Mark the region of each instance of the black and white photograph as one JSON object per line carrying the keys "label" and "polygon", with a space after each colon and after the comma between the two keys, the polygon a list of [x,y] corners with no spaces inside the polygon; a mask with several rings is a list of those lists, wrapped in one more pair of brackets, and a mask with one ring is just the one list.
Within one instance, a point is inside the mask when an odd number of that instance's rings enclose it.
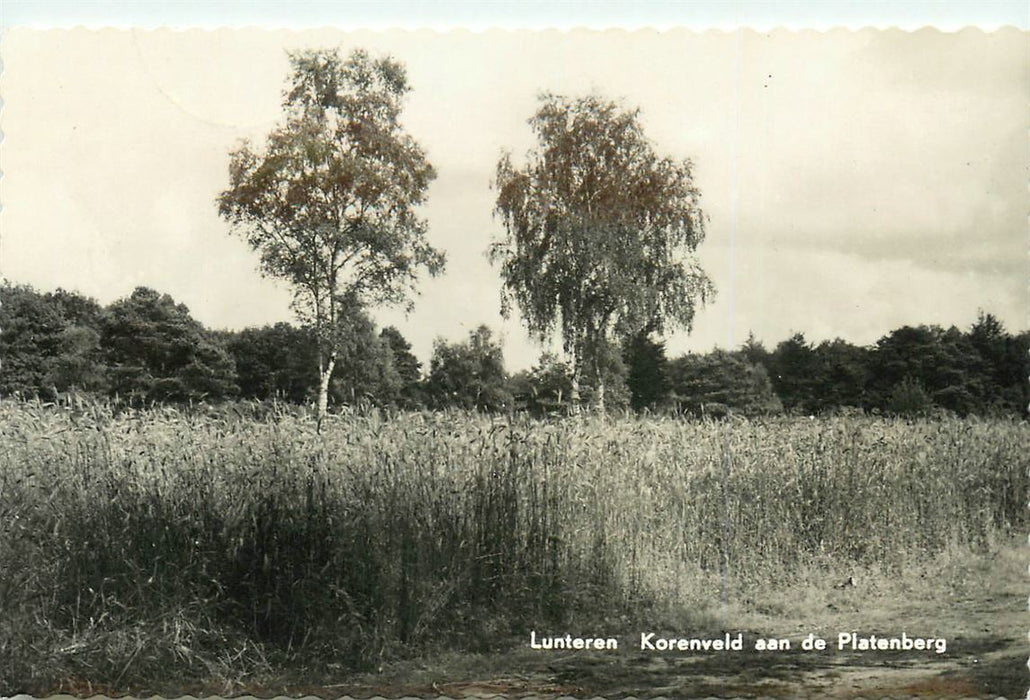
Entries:
{"label": "black and white photograph", "polygon": [[0,696],[424,698],[1018,698],[1030,688],[1027,603],[1030,367],[1030,37],[1025,28],[503,30],[15,27],[3,31],[0,98]]}

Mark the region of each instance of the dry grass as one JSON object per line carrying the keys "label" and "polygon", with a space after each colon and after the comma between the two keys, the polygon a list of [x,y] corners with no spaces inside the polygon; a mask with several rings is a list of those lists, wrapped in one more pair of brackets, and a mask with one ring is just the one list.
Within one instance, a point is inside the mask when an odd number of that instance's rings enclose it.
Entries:
{"label": "dry grass", "polygon": [[270,412],[255,416],[236,408],[115,414],[103,405],[72,409],[0,401],[0,620],[0,691],[53,691],[69,679],[88,679],[92,688],[154,689],[166,678],[217,680],[227,688],[300,666],[313,672],[361,668],[431,648],[481,649],[501,645],[530,628],[624,632],[628,623],[657,619],[727,595],[756,598],[768,582],[803,570],[894,570],[944,551],[983,550],[1025,523],[1030,426],[1016,421],[945,420],[910,422],[865,418],[710,423],[628,418],[547,422],[461,413],[336,416],[319,436],[311,418]]}

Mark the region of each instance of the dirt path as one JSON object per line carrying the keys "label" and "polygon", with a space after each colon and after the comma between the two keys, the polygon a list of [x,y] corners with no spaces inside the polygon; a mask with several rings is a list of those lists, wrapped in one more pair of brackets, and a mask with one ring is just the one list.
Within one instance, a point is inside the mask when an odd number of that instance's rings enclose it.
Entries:
{"label": "dirt path", "polygon": [[[355,695],[479,697],[504,696],[651,697],[700,698],[704,697],[865,698],[898,697],[943,698],[1024,698],[1030,685],[1028,669],[1030,616],[1026,611],[1028,549],[1021,538],[974,562],[944,564],[939,572],[930,571],[906,586],[904,596],[863,594],[860,581],[853,593],[843,593],[803,619],[769,620],[759,628],[798,641],[809,631],[828,640],[827,651],[779,651],[720,653],[643,652],[631,647],[631,635],[623,635],[618,652],[544,652],[521,649],[508,654],[476,657],[447,657],[432,665],[394,669],[352,685],[337,686],[334,690]],[[849,629],[884,635],[930,635],[947,638],[947,651],[837,651],[837,633]],[[749,646],[758,635],[744,633]]]}

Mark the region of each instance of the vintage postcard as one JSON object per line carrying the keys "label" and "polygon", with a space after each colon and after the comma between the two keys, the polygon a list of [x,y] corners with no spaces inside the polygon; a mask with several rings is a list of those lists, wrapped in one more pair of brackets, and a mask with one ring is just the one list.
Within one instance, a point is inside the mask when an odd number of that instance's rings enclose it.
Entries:
{"label": "vintage postcard", "polygon": [[11,29],[3,34],[0,269],[0,695],[7,696],[629,697],[1023,697],[1030,684],[1026,616],[1030,375],[1028,34],[1021,29],[772,31],[347,31]]}

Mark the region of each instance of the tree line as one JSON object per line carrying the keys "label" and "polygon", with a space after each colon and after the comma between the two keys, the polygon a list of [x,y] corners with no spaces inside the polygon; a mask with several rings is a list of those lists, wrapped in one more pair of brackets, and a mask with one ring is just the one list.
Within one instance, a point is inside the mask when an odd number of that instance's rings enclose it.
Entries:
{"label": "tree line", "polygon": [[[609,408],[699,416],[803,414],[855,411],[902,415],[956,414],[1026,416],[1030,395],[1030,331],[1011,335],[992,314],[982,312],[968,330],[921,325],[895,329],[870,346],[857,346],[840,339],[812,344],[800,332],[768,349],[752,335],[740,348],[667,357],[664,343],[646,331],[605,346],[597,358]],[[300,404],[317,404],[321,382],[312,330],[286,322],[234,331],[207,329],[169,295],[142,287],[105,307],[82,295],[64,290],[44,293],[10,284],[0,287],[0,395],[55,399],[73,393],[106,397],[129,404],[208,402],[242,399]],[[328,384],[329,405],[370,406],[408,410],[459,408],[484,411],[527,411],[536,415],[563,414],[573,410],[574,369],[557,355],[544,353],[532,369],[508,373],[501,343],[487,326],[480,326],[459,342],[436,341],[428,367],[423,367],[400,331],[393,327],[378,328],[360,306],[354,304],[339,321],[345,331]],[[589,379],[579,386],[582,401],[593,404],[599,386]]]}

